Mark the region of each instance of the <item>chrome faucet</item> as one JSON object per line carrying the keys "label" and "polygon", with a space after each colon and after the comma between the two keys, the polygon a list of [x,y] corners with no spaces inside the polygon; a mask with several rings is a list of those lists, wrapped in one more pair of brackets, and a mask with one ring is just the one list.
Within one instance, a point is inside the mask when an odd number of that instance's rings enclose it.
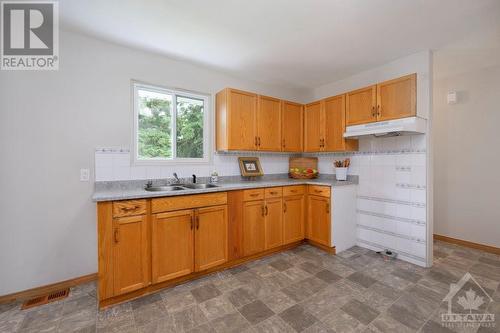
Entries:
{"label": "chrome faucet", "polygon": [[177,173],[175,172],[174,171],[173,175],[175,179],[174,183],[178,184],[180,183],[180,179],[178,177]]}
{"label": "chrome faucet", "polygon": [[193,174],[192,177],[192,182],[195,183],[196,183],[197,178],[195,174]]}

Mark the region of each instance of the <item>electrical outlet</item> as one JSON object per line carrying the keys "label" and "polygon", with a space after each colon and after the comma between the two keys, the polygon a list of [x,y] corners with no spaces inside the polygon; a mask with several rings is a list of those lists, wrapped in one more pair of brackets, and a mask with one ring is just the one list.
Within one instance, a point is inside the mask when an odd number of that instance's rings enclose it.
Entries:
{"label": "electrical outlet", "polygon": [[90,173],[89,169],[80,169],[80,181],[89,181]]}

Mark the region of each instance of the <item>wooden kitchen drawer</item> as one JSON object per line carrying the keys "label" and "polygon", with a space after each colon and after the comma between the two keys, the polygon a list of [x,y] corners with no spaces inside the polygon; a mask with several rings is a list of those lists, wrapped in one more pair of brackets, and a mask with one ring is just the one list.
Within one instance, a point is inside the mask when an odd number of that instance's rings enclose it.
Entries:
{"label": "wooden kitchen drawer", "polygon": [[213,193],[193,195],[177,196],[152,199],[151,203],[152,207],[152,213],[156,213],[170,211],[185,209],[189,209],[210,206],[223,205],[227,203],[227,192],[221,192],[219,193]]}
{"label": "wooden kitchen drawer", "polygon": [[314,195],[326,197],[330,197],[330,192],[331,190],[329,186],[323,186],[313,185],[309,185],[309,189],[308,193],[312,195]]}
{"label": "wooden kitchen drawer", "polygon": [[126,200],[122,201],[114,201],[112,210],[113,212],[113,217],[122,217],[129,216],[142,215],[146,214],[146,200]]}
{"label": "wooden kitchen drawer", "polygon": [[266,188],[265,191],[265,197],[266,199],[271,198],[275,198],[282,197],[282,192],[283,194],[282,187],[272,187],[270,188]]}
{"label": "wooden kitchen drawer", "polygon": [[260,200],[264,199],[264,194],[265,190],[263,189],[251,189],[247,190],[244,190],[243,193],[243,201],[247,201]]}
{"label": "wooden kitchen drawer", "polygon": [[303,185],[296,185],[294,186],[287,186],[283,187],[283,196],[288,196],[304,194],[305,192],[305,186]]}

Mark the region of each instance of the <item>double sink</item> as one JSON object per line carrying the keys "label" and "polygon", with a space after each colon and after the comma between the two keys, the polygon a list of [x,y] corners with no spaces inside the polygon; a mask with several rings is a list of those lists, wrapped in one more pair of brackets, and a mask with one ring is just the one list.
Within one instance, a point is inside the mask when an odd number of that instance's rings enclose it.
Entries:
{"label": "double sink", "polygon": [[218,185],[212,184],[191,183],[189,184],[179,184],[160,186],[146,186],[144,190],[154,192],[173,191],[178,191],[196,189],[205,189],[219,187]]}

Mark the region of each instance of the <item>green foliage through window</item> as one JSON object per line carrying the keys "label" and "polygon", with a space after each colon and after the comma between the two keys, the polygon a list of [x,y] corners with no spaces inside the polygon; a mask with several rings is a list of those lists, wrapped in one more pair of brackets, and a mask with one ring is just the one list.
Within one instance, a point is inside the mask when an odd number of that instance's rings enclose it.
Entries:
{"label": "green foliage through window", "polygon": [[[138,137],[137,152],[139,160],[156,159],[172,159],[174,148],[173,131],[174,124],[173,119],[175,112],[175,145],[176,157],[181,158],[204,158],[204,147],[203,143],[204,137],[204,100],[189,97],[179,96],[147,89],[140,87],[137,91]],[[173,107],[174,99],[176,104],[175,111]]]}

